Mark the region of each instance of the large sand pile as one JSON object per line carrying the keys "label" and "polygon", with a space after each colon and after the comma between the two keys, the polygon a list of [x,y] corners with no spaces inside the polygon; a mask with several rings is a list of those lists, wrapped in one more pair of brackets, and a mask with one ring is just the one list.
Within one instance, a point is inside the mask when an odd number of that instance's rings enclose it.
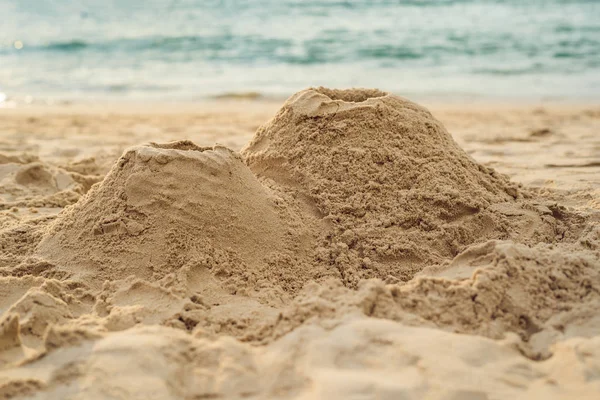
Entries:
{"label": "large sand pile", "polygon": [[347,284],[354,285],[362,278],[376,277],[393,281],[410,279],[425,265],[441,262],[456,255],[468,245],[490,239],[513,239],[524,243],[553,242],[563,229],[546,207],[523,202],[523,192],[506,177],[476,163],[455,142],[442,125],[424,108],[405,99],[376,90],[332,90],[319,88],[305,90],[291,97],[273,119],[259,129],[252,141],[242,152],[246,162],[258,176],[267,179],[267,184],[291,192],[317,216],[328,222],[328,228],[321,231],[322,250],[319,255],[322,262],[336,265]]}
{"label": "large sand pile", "polygon": [[[426,109],[407,100],[375,90],[335,90],[308,89],[291,97],[271,121],[260,127],[251,143],[239,154],[224,147],[200,147],[188,141],[138,146],[127,149],[102,181],[58,215],[11,223],[0,229],[0,398],[256,398],[366,398],[497,399],[539,396],[547,398],[593,398],[600,393],[600,317],[600,230],[598,213],[571,210],[537,196],[470,158]],[[45,197],[57,192],[59,171],[36,160],[4,169],[17,205],[19,189]],[[68,183],[84,194],[93,178],[77,171]]]}

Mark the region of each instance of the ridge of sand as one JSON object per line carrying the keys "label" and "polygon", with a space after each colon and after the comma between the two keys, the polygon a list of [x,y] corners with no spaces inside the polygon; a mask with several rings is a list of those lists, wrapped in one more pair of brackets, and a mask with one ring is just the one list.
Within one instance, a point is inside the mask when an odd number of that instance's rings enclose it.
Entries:
{"label": "ridge of sand", "polygon": [[25,155],[0,158],[5,184],[14,194],[3,203],[18,210],[42,197],[49,210],[58,206],[46,199],[73,194],[64,211],[28,219],[9,218],[0,231],[0,398],[347,398],[352,396],[429,399],[594,398],[600,394],[600,321],[597,310],[600,299],[600,216],[594,209],[574,210],[563,206],[473,160],[426,109],[400,97],[372,89],[334,90],[316,87],[294,94],[239,154],[222,146],[200,147],[187,140],[128,148],[100,183],[90,186],[104,168],[92,159],[55,167]]}

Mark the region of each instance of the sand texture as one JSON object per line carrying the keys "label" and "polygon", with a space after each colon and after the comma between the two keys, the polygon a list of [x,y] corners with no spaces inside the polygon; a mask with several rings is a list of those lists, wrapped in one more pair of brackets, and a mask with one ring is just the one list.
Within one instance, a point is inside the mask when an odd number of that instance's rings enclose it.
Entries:
{"label": "sand texture", "polygon": [[592,106],[432,105],[432,111],[406,99],[374,89],[335,90],[315,87],[293,95],[286,102],[224,101],[206,104],[127,106],[76,105],[0,111],[0,399],[434,399],[445,400],[544,399],[600,399],[600,109]]}

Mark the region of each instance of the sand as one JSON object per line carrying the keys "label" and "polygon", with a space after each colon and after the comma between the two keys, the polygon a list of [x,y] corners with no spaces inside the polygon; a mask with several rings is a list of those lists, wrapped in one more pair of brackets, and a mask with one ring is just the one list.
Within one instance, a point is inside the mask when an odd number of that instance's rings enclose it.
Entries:
{"label": "sand", "polygon": [[420,105],[384,91],[315,89],[301,91],[284,102],[222,101],[204,104],[117,105],[85,104],[0,110],[0,398],[78,399],[327,398],[458,399],[568,398],[593,399],[600,397],[600,285],[600,108],[590,105]]}

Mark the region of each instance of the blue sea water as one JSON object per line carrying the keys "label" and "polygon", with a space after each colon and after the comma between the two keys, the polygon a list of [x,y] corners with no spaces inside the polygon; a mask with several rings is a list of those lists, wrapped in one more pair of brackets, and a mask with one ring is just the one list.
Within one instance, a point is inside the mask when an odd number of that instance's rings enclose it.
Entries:
{"label": "blue sea water", "polygon": [[284,96],[311,85],[378,87],[408,96],[440,98],[575,99],[600,99],[600,0],[214,0],[0,0],[0,92],[10,97],[157,99],[196,99],[228,93],[256,92],[273,96]]}

